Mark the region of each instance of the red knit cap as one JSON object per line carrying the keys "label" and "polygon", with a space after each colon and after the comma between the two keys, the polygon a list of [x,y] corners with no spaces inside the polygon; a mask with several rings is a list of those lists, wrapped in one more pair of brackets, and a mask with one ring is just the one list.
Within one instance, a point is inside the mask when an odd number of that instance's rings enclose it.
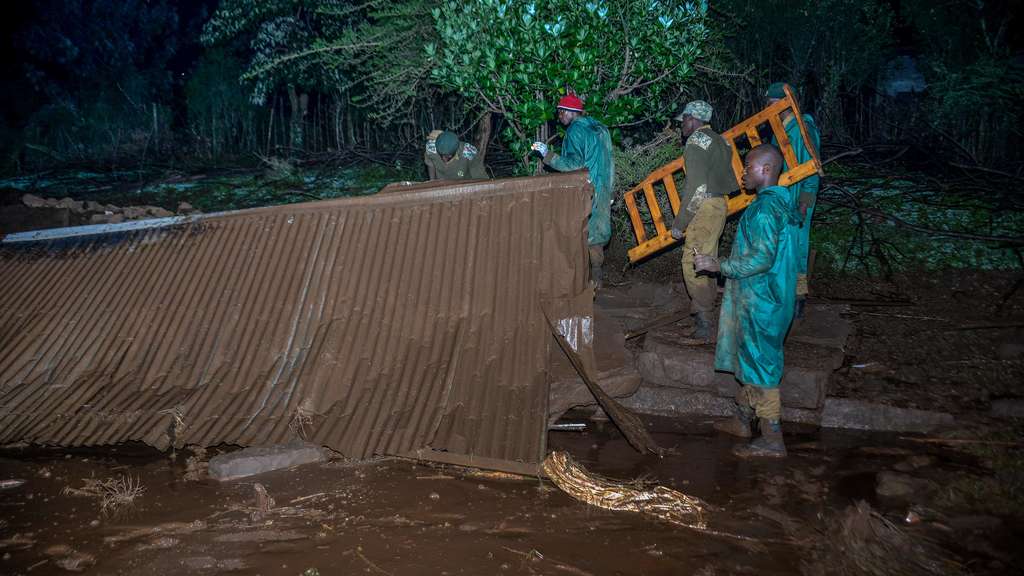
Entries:
{"label": "red knit cap", "polygon": [[574,94],[568,94],[562,97],[561,97],[556,108],[580,112],[584,111],[582,100]]}

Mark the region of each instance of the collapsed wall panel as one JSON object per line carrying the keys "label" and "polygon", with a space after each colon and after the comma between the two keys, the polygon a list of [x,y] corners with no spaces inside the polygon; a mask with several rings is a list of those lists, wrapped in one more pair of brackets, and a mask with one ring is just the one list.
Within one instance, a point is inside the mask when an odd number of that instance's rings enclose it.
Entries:
{"label": "collapsed wall panel", "polygon": [[301,438],[326,445],[353,459],[382,454],[465,456],[487,462],[537,464],[543,457],[547,415],[549,354],[557,352],[541,311],[540,300],[578,295],[586,284],[585,228],[592,189],[583,172],[572,174],[415,188],[371,196],[127,224],[8,235],[0,246],[0,444],[20,441],[50,445],[100,445],[135,440],[159,447],[220,444],[265,445]]}

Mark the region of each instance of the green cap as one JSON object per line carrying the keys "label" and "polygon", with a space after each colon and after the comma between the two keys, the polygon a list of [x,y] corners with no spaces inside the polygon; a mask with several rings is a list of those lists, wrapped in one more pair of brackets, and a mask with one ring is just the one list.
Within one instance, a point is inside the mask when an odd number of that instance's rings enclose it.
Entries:
{"label": "green cap", "polygon": [[436,138],[436,152],[441,155],[447,156],[454,155],[458,148],[459,142],[458,136],[454,133],[450,131],[444,131]]}
{"label": "green cap", "polygon": [[710,104],[702,100],[696,100],[688,103],[680,114],[675,117],[676,121],[681,121],[686,116],[691,116],[703,122],[710,122],[712,115],[712,108]]}
{"label": "green cap", "polygon": [[766,92],[765,97],[769,99],[781,99],[786,98],[786,94],[784,89],[785,83],[781,82],[775,82],[770,85]]}

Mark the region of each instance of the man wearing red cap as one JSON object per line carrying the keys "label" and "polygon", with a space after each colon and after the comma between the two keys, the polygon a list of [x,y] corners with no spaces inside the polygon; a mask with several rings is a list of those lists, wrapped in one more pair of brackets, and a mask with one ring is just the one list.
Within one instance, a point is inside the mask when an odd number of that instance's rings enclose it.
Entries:
{"label": "man wearing red cap", "polygon": [[586,168],[594,188],[591,213],[588,225],[588,240],[592,283],[599,287],[602,279],[602,266],[604,259],[604,248],[611,236],[610,211],[612,197],[614,170],[611,141],[608,129],[600,122],[584,114],[583,100],[573,94],[568,94],[559,100],[557,108],[559,122],[567,128],[560,155],[550,150],[544,142],[534,142],[531,148],[543,157],[544,164],[557,171],[564,172]]}

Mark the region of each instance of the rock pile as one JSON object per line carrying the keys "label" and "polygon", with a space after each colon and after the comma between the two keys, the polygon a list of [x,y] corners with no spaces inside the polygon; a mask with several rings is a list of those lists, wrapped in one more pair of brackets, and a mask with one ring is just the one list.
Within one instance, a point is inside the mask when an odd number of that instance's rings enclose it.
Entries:
{"label": "rock pile", "polygon": [[[66,197],[61,199],[40,197],[32,194],[25,194],[22,198],[23,205],[30,208],[44,208],[63,209],[76,216],[75,220],[90,224],[110,224],[124,221],[172,217],[177,213],[158,206],[138,206],[120,207],[110,204],[103,204],[93,201],[81,201]],[[199,212],[193,206],[186,202],[182,202],[178,204],[177,215],[185,215]]]}

